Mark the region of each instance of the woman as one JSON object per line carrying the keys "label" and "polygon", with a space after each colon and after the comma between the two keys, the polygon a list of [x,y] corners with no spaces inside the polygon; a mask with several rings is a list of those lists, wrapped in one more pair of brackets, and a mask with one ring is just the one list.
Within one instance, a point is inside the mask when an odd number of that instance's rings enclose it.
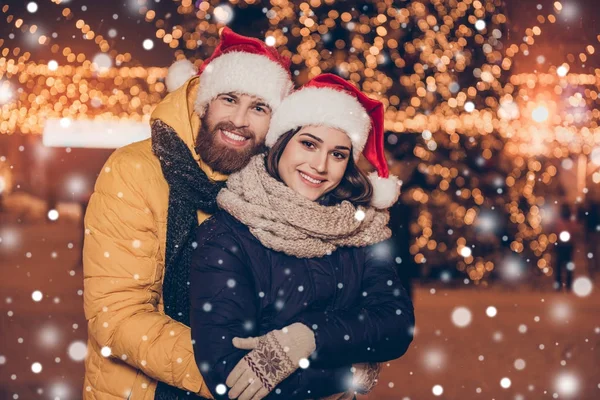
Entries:
{"label": "woman", "polygon": [[[383,108],[381,103],[370,99],[341,78],[324,73],[285,99],[273,118],[266,140],[268,155],[256,156],[244,170],[229,177],[227,187],[217,196],[221,210],[199,228],[191,272],[191,324],[195,353],[196,361],[215,398],[238,398],[244,400],[267,398],[290,399],[320,398],[349,390],[366,393],[374,386],[378,371],[376,363],[401,357],[411,342],[414,323],[413,306],[399,282],[389,244],[388,212],[382,210],[395,202],[398,194],[398,181],[389,177],[383,150]],[[361,152],[378,170],[367,178],[355,165]]]}

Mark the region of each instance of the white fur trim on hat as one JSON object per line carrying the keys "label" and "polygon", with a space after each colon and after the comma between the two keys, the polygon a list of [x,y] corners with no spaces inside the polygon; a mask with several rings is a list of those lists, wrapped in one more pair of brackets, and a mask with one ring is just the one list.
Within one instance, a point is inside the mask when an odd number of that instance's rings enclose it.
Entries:
{"label": "white fur trim on hat", "polygon": [[193,63],[188,60],[184,59],[175,62],[169,67],[166,79],[165,80],[168,92],[172,92],[180,87],[188,80],[192,77],[197,74],[197,69]]}
{"label": "white fur trim on hat", "polygon": [[375,171],[369,174],[368,176],[373,188],[373,193],[371,201],[372,206],[378,209],[386,209],[395,204],[398,199],[400,192],[400,180],[395,176],[390,174],[388,178],[380,178]]}
{"label": "white fur trim on hat", "polygon": [[202,116],[207,104],[219,95],[224,93],[235,92],[256,96],[261,98],[274,110],[279,106],[284,97],[288,95],[293,87],[290,75],[281,65],[265,56],[244,52],[230,52],[217,57],[209,63],[201,73],[198,94],[195,104],[195,111]]}
{"label": "white fur trim on hat", "polygon": [[331,88],[306,87],[290,95],[286,98],[273,116],[265,143],[268,148],[272,147],[281,135],[295,128],[308,125],[322,125],[336,128],[344,131],[350,137],[353,147],[353,157],[357,161],[364,148],[371,128],[371,119],[357,99],[351,95]]}

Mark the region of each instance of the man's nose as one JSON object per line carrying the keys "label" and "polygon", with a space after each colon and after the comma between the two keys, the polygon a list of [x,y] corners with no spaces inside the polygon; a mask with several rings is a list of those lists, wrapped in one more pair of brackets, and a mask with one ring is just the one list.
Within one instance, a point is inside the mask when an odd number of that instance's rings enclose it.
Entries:
{"label": "man's nose", "polygon": [[244,107],[240,105],[238,105],[234,111],[233,115],[231,117],[231,121],[235,126],[239,128],[248,127],[249,123],[248,121],[249,121],[248,117],[249,111],[247,107]]}

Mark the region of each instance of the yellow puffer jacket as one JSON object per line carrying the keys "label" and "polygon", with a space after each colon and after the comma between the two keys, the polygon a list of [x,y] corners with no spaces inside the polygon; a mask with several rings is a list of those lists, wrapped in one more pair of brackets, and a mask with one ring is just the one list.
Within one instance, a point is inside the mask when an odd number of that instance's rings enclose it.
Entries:
{"label": "yellow puffer jacket", "polygon": [[[85,222],[86,232],[83,251],[84,275],[84,307],[89,337],[83,393],[83,399],[153,399],[157,380],[207,397],[212,398],[195,363],[191,341],[190,328],[164,315],[162,296],[169,187],[163,176],[159,161],[152,153],[150,139],[117,149],[108,160],[99,176],[86,213]],[[200,160],[194,149],[195,138],[201,120],[193,111],[193,102],[196,96],[199,78],[194,77],[178,90],[166,96],[152,114],[152,120],[159,119],[171,126],[188,146],[201,167],[213,181],[225,180],[226,176],[214,172]],[[199,224],[209,216],[198,213]]]}

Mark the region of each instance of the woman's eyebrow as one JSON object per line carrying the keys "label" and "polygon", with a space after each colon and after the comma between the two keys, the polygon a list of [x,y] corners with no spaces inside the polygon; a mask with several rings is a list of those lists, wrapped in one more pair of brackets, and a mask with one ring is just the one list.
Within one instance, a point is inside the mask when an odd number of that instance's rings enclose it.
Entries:
{"label": "woman's eyebrow", "polygon": [[309,133],[303,133],[299,136],[305,135],[308,136],[312,138],[320,143],[323,143],[323,140],[320,138],[316,136]]}
{"label": "woman's eyebrow", "polygon": [[[320,138],[316,136],[309,133],[302,133],[300,136],[306,135],[312,138],[320,143],[323,143],[323,140]],[[351,149],[345,146],[337,145],[339,146],[335,146],[334,149],[337,149],[350,151]]]}

